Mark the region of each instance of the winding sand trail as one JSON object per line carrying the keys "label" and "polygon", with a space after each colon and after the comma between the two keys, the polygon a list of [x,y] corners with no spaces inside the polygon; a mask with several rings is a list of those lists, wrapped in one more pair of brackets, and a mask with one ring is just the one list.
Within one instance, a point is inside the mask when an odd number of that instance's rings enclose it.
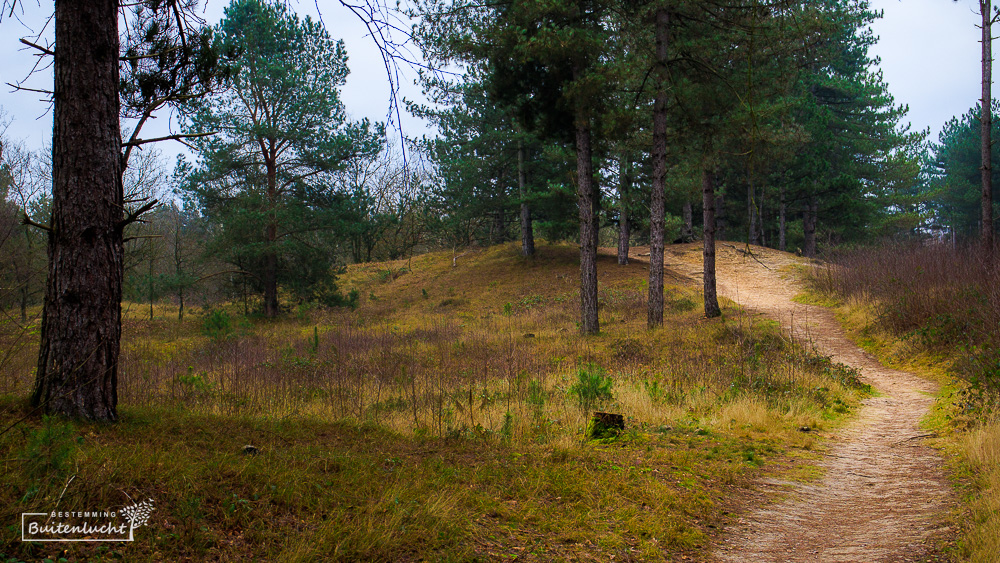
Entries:
{"label": "winding sand trail", "polygon": [[[801,283],[787,267],[805,261],[787,253],[751,246],[755,259],[738,251],[747,247],[739,243],[719,243],[717,250],[718,292],[749,310],[777,320],[796,337],[813,343],[821,353],[861,370],[863,380],[878,390],[880,396],[866,399],[853,420],[835,433],[818,464],[824,477],[809,483],[765,481],[760,504],[742,514],[737,525],[723,538],[712,557],[719,562],[859,563],[935,561],[934,540],[948,534],[946,515],[954,500],[937,451],[922,443],[928,432],[918,425],[932,404],[937,385],[910,373],[888,369],[847,339],[830,310],[791,301],[801,290]],[[701,243],[667,246],[665,261],[667,270],[701,281]]]}

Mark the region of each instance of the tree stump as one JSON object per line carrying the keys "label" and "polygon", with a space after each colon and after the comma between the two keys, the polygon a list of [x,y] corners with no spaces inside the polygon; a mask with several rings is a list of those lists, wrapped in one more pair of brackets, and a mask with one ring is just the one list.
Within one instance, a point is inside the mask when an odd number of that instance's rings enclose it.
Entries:
{"label": "tree stump", "polygon": [[625,428],[624,417],[620,414],[607,413],[601,412],[595,412],[588,426],[587,439],[594,439],[619,435]]}

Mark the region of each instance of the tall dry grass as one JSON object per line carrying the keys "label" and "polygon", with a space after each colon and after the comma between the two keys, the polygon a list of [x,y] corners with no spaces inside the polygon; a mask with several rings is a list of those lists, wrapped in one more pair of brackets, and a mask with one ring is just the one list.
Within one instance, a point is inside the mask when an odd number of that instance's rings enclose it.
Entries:
{"label": "tall dry grass", "polygon": [[[600,294],[601,336],[582,339],[575,329],[578,299],[573,290],[572,248],[547,247],[550,257],[525,265],[511,263],[521,258],[502,248],[488,251],[462,273],[444,260],[425,259],[420,271],[386,282],[375,272],[359,286],[368,297],[357,310],[309,311],[277,321],[247,320],[237,314],[238,307],[189,315],[182,324],[165,315],[154,320],[136,312],[125,315],[119,382],[120,405],[139,407],[174,405],[187,410],[236,417],[315,418],[377,425],[405,435],[498,437],[505,440],[556,441],[579,434],[590,415],[573,395],[582,370],[602,369],[612,383],[611,398],[591,406],[627,415],[630,425],[705,424],[765,431],[821,424],[851,402],[857,378],[789,342],[776,327],[729,309],[727,321],[703,323],[697,293],[684,288],[667,288],[667,326],[654,332],[645,330],[645,291],[642,267],[625,270],[611,263]],[[2,387],[8,394],[27,394],[32,382],[29,369],[5,370]],[[16,354],[28,366],[31,350]]]}
{"label": "tall dry grass", "polygon": [[997,409],[1000,399],[1000,251],[971,246],[957,248],[943,244],[893,244],[848,252],[836,257],[832,265],[815,268],[812,278],[817,289],[850,303],[849,318],[868,326],[854,327],[883,349],[900,349],[932,358],[927,367],[943,366],[947,374],[954,376],[955,391],[943,394],[936,419],[974,487],[974,494],[968,497],[968,514],[958,552],[965,560],[981,563],[1000,561],[1000,433]]}
{"label": "tall dry grass", "polygon": [[[725,426],[761,426],[764,419],[791,425],[816,424],[835,398],[848,393],[828,366],[795,347],[774,326],[752,326],[749,318],[707,327],[696,324],[660,331],[653,340],[621,334],[591,341],[567,332],[549,336],[530,336],[549,316],[562,317],[571,304],[554,304],[554,310],[537,307],[523,313],[480,319],[473,325],[438,319],[405,330],[372,322],[323,324],[265,324],[220,340],[194,335],[165,342],[155,338],[131,338],[123,350],[120,400],[123,405],[148,406],[170,403],[189,409],[231,416],[260,415],[279,417],[310,416],[375,424],[398,432],[443,436],[473,434],[537,440],[580,430],[588,417],[570,392],[580,371],[602,365],[613,382],[612,398],[600,407],[626,413],[635,423],[653,424],[703,417]],[[643,300],[629,300],[607,316],[641,317]],[[716,413],[720,404],[739,404]]]}
{"label": "tall dry grass", "polygon": [[914,347],[948,356],[951,362],[951,371],[970,385],[978,401],[994,402],[1000,395],[1000,257],[1000,251],[984,249],[978,246],[954,247],[948,244],[924,243],[895,243],[878,247],[855,250],[837,256],[831,265],[817,267],[812,274],[816,289],[870,307],[875,328],[907,341]]}
{"label": "tall dry grass", "polygon": [[989,563],[1000,561],[1000,544],[997,540],[1000,536],[1000,419],[994,417],[964,434],[960,439],[961,451],[970,466],[977,487],[981,493],[970,502],[971,522],[966,540],[969,560],[975,563]]}

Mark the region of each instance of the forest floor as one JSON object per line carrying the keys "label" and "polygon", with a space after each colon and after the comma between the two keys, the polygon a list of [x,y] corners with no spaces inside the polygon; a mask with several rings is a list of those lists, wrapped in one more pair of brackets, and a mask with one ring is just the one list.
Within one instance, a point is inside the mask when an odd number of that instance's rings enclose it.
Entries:
{"label": "forest floor", "polygon": [[[748,310],[780,322],[784,330],[816,347],[818,352],[861,371],[861,378],[878,392],[864,401],[852,422],[837,431],[817,464],[823,478],[805,483],[777,479],[763,480],[757,506],[747,507],[736,526],[717,543],[716,560],[727,562],[902,562],[939,560],[935,550],[953,534],[947,518],[956,501],[945,475],[941,455],[925,441],[934,434],[920,425],[933,403],[938,384],[907,372],[888,369],[849,340],[829,309],[793,301],[804,289],[796,270],[803,261],[785,253],[753,246],[748,257],[745,245],[721,243],[717,251],[718,292]],[[665,267],[701,283],[701,246],[697,244],[669,246],[665,258]]]}

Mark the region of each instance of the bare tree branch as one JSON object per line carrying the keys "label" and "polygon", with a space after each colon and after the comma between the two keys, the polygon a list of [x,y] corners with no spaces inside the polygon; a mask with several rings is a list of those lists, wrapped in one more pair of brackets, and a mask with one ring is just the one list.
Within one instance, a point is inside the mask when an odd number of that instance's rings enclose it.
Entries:
{"label": "bare tree branch", "polygon": [[37,44],[31,42],[23,38],[18,40],[23,44],[36,49],[47,55],[55,56],[55,52],[47,48],[41,46]]}
{"label": "bare tree branch", "polygon": [[218,132],[213,131],[209,132],[188,134],[176,134],[162,137],[147,139],[137,139],[128,142],[122,143],[122,147],[127,147],[138,146],[151,143],[169,140],[176,140],[180,141],[183,139],[209,136],[217,134]]}
{"label": "bare tree branch", "polygon": [[155,207],[159,202],[158,200],[154,199],[134,211],[129,212],[125,219],[122,220],[119,224],[119,228],[123,228],[129,224],[137,221],[141,221],[140,216]]}
{"label": "bare tree branch", "polygon": [[38,223],[32,220],[29,215],[25,212],[23,215],[21,220],[22,224],[35,227],[50,233],[52,232],[52,227]]}
{"label": "bare tree branch", "polygon": [[29,91],[38,93],[42,93],[50,96],[54,94],[54,92],[47,90],[36,89],[24,87],[19,85],[10,83],[9,82],[5,84],[10,86],[16,90],[21,91]]}
{"label": "bare tree branch", "polygon": [[163,238],[163,235],[138,235],[134,236],[123,238],[123,242],[128,242],[133,240],[142,239],[148,239]]}

